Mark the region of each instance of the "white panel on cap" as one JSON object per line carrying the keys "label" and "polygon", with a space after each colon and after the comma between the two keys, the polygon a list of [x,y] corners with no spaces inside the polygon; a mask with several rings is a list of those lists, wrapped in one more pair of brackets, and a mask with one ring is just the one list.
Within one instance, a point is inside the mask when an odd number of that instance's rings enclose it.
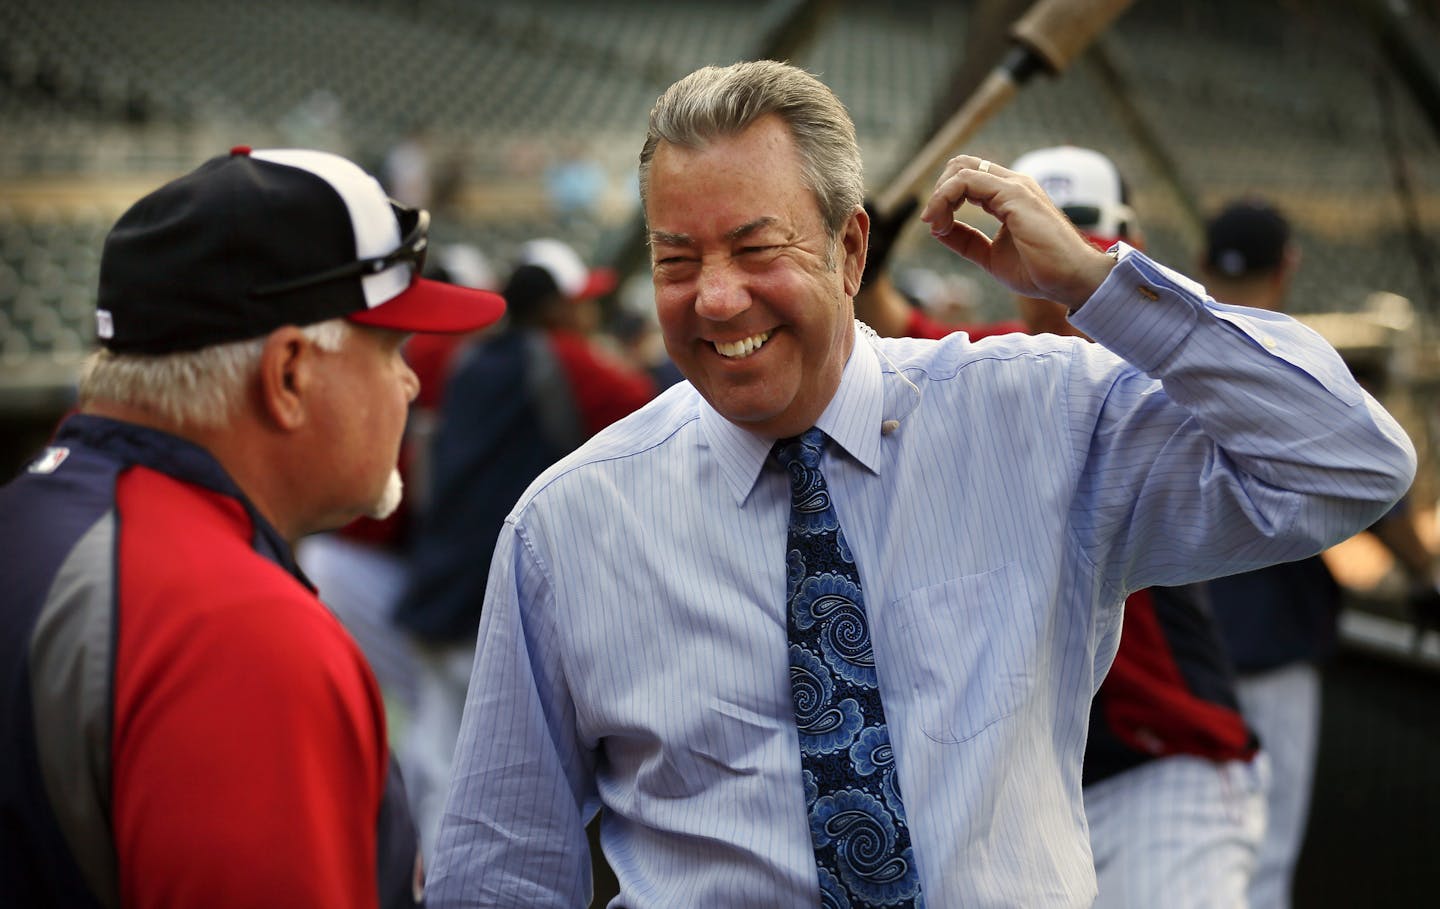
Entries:
{"label": "white panel on cap", "polygon": [[1129,221],[1134,217],[1123,201],[1122,186],[1118,169],[1108,157],[1095,150],[1066,145],[1040,149],[1025,153],[1011,165],[1011,170],[1033,177],[1056,204],[1063,207],[1073,205],[1095,206],[1100,211],[1100,222],[1085,229],[1101,236],[1113,237],[1119,234],[1121,221]]}
{"label": "white panel on cap", "polygon": [[1029,152],[1016,160],[1011,169],[1034,177],[1058,205],[1080,204],[1107,207],[1122,203],[1120,180],[1115,167],[1105,156],[1093,150],[1070,146],[1059,146]]}
{"label": "white panel on cap", "polygon": [[573,248],[558,239],[542,238],[522,244],[517,263],[535,265],[543,268],[549,273],[556,284],[567,296],[578,297],[585,288],[588,280],[589,271]]}
{"label": "white panel on cap", "polygon": [[[347,207],[355,236],[357,255],[361,259],[384,256],[396,250],[402,238],[387,196],[379,182],[357,165],[345,158],[328,152],[300,149],[273,149],[252,151],[251,157],[307,171],[323,179],[334,188]],[[378,274],[366,276],[361,280],[367,306],[373,308],[393,298],[408,288],[411,276],[409,267],[402,263]]]}

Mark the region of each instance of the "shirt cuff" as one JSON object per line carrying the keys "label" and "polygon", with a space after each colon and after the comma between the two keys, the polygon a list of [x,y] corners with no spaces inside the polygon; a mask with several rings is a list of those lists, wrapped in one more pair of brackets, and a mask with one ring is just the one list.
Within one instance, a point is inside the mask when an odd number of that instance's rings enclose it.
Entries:
{"label": "shirt cuff", "polygon": [[1162,365],[1191,332],[1204,306],[1205,291],[1196,282],[1152,260],[1138,250],[1122,242],[1111,249],[1118,262],[1096,293],[1070,316],[1070,322],[1090,337],[1145,372],[1152,373]]}

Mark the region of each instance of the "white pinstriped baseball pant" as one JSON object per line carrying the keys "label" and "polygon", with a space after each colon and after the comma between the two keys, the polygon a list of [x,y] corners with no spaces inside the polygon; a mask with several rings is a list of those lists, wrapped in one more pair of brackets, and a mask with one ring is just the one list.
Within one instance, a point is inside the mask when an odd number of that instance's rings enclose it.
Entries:
{"label": "white pinstriped baseball pant", "polygon": [[1247,889],[1256,866],[1265,820],[1265,794],[1269,764],[1262,753],[1252,761],[1216,762],[1187,755],[1159,758],[1086,788],[1083,795],[1100,889],[1096,907],[1107,909],[1243,909],[1247,906]]}

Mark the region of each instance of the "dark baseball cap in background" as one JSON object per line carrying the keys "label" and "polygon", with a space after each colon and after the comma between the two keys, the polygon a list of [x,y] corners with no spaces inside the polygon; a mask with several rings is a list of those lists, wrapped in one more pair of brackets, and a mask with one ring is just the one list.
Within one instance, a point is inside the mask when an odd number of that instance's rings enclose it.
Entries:
{"label": "dark baseball cap in background", "polygon": [[1285,217],[1273,206],[1261,200],[1245,199],[1229,203],[1209,221],[1206,227],[1206,246],[1204,261],[1206,267],[1216,274],[1232,278],[1239,278],[1272,271],[1283,263],[1290,238],[1290,226]]}
{"label": "dark baseball cap in background", "polygon": [[145,196],[122,215],[106,239],[101,259],[96,334],[101,345],[116,353],[163,354],[260,337],[287,323],[302,326],[342,316],[357,323],[409,332],[464,332],[484,327],[503,315],[504,301],[498,294],[427,279],[420,275],[428,238],[428,213],[402,207],[388,199],[378,181],[348,159],[326,152],[299,149],[257,150],[239,146]]}

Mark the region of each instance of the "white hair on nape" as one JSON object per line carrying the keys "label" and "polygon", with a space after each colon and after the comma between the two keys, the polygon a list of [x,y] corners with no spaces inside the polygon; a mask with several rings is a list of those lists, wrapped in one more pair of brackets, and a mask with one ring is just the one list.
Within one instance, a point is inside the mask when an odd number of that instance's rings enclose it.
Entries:
{"label": "white hair on nape", "polygon": [[[99,399],[155,412],[163,420],[178,427],[215,428],[230,419],[242,403],[247,383],[256,372],[266,339],[262,337],[208,346],[197,350],[155,355],[113,353],[102,348],[91,353],[82,365],[78,383],[79,400],[83,404]],[[321,350],[339,351],[351,329],[346,319],[336,318],[302,327],[303,334]]]}

